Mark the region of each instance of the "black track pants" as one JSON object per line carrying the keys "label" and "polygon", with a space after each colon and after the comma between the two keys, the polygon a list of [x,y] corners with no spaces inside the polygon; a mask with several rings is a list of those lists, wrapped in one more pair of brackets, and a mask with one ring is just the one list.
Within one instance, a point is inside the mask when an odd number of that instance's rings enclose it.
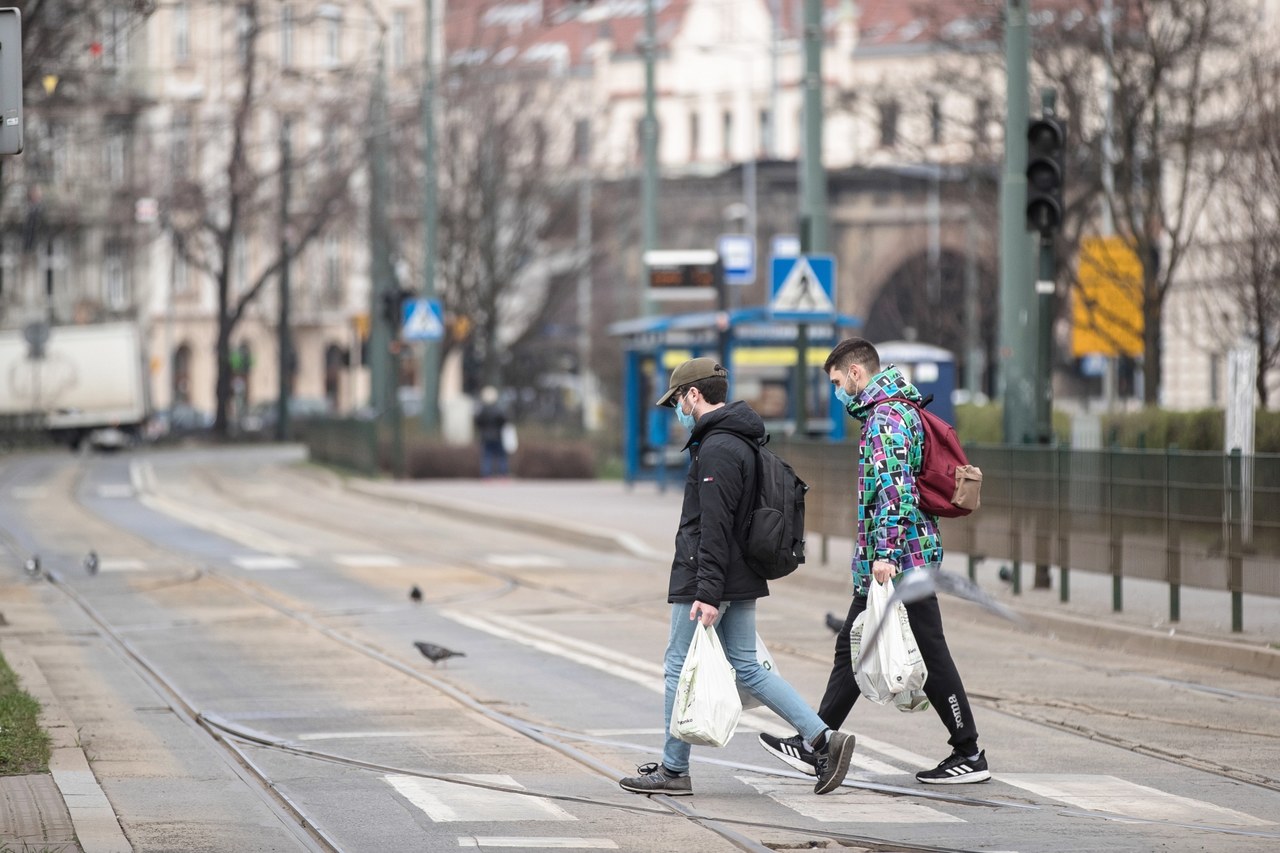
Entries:
{"label": "black track pants", "polygon": [[[953,748],[965,755],[976,754],[978,734],[964,687],[946,642],[937,597],[932,597],[906,606],[909,621],[928,672],[924,692],[950,734],[948,741]],[[825,723],[833,729],[840,729],[861,694],[853,675],[849,633],[854,621],[866,609],[866,597],[855,595],[841,631],[836,638],[833,667],[818,712]]]}

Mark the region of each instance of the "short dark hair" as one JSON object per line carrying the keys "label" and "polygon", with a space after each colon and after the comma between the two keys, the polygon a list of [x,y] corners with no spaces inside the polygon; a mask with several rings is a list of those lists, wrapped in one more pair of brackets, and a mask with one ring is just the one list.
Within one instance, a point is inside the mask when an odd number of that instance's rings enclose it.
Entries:
{"label": "short dark hair", "polygon": [[844,371],[852,364],[858,364],[872,374],[878,373],[880,369],[880,362],[878,352],[870,342],[863,338],[855,337],[846,339],[837,344],[828,356],[823,367],[824,373],[829,373],[834,368]]}
{"label": "short dark hair", "polygon": [[691,388],[697,388],[704,399],[710,404],[716,404],[725,402],[728,394],[728,382],[725,376],[712,376],[681,387],[677,393],[672,398],[672,406],[678,405],[677,401]]}

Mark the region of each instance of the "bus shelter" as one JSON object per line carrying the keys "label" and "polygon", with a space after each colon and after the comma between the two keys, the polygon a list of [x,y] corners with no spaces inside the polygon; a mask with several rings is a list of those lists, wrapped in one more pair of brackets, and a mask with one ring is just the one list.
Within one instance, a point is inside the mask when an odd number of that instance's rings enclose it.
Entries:
{"label": "bus shelter", "polygon": [[[847,418],[839,409],[822,366],[833,345],[862,325],[860,318],[837,314],[830,322],[804,324],[771,318],[766,308],[756,307],[722,311],[710,311],[636,318],[611,324],[609,334],[624,338],[624,375],[622,404],[624,473],[626,481],[654,480],[665,487],[666,481],[680,482],[688,459],[681,451],[688,437],[670,409],[658,409],[654,404],[666,388],[673,368],[690,357],[716,356],[729,370],[729,399],[742,399],[760,414],[770,435],[843,439]],[[807,416],[802,429],[798,421],[798,394],[804,394]],[[797,367],[803,339],[806,369],[802,378]]]}

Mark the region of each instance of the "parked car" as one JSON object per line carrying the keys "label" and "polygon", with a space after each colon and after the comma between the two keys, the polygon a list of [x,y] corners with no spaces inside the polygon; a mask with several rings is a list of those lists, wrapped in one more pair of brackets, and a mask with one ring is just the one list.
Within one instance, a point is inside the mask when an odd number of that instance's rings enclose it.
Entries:
{"label": "parked car", "polygon": [[203,436],[210,432],[214,423],[214,417],[212,413],[202,411],[185,404],[176,404],[169,409],[153,413],[147,427],[146,436],[152,440],[161,440]]}
{"label": "parked car", "polygon": [[[278,402],[274,400],[258,402],[252,405],[240,421],[240,432],[246,435],[267,438],[274,437],[278,414]],[[289,416],[291,422],[298,422],[325,417],[331,414],[329,401],[323,398],[304,398],[296,397],[289,400]]]}

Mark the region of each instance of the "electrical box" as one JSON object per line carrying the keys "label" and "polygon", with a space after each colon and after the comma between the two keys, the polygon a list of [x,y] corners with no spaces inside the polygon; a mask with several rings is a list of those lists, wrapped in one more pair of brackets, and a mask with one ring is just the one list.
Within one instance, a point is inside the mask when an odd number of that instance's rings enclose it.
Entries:
{"label": "electrical box", "polygon": [[23,149],[24,122],[23,113],[22,46],[21,12],[16,8],[0,8],[0,154],[9,155],[21,153]]}

